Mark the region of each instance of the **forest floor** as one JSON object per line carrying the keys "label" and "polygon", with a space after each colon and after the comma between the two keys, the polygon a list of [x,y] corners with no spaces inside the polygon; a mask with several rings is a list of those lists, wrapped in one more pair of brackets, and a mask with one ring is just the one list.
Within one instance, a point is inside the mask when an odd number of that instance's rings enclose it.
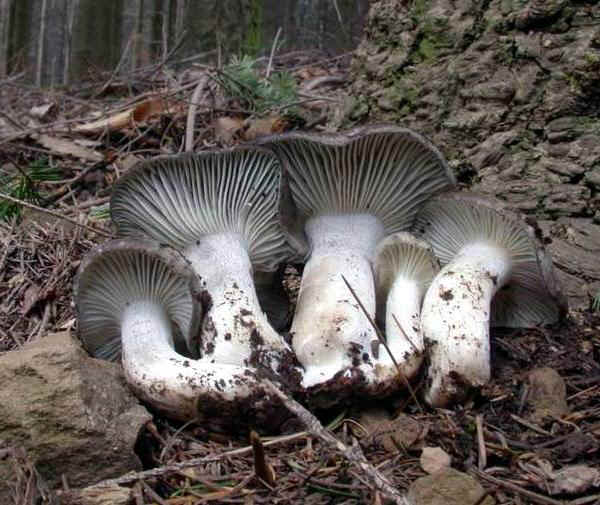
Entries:
{"label": "forest floor", "polygon": [[[124,79],[116,75],[94,75],[95,84],[51,90],[29,87],[17,76],[0,82],[0,352],[7,352],[44,337],[49,332],[76,328],[71,286],[83,254],[115,233],[109,221],[108,204],[112,183],[140,160],[157,155],[230,146],[266,134],[297,128],[316,130],[341,123],[345,105],[344,85],[350,56],[328,58],[323,54],[302,52],[220,69],[195,64],[176,76],[159,62]],[[474,505],[490,496],[505,504],[600,504],[600,441],[600,314],[589,311],[570,313],[568,319],[555,327],[492,333],[493,381],[485,388],[454,409],[432,409],[405,396],[377,404],[386,414],[373,414],[374,405],[354,405],[317,414],[348,448],[358,441],[369,463],[401,492],[432,469],[422,458],[423,447],[442,449],[451,459],[451,467],[472,475],[486,490]],[[157,416],[140,437],[137,450],[146,468],[155,470],[118,480],[132,488],[136,504],[255,503],[386,503],[385,497],[367,473],[312,431],[263,439],[265,457],[274,470],[275,479],[260,478],[260,460],[245,433],[230,437],[193,425],[179,425]],[[15,470],[15,500],[25,505],[34,475],[26,466]],[[550,405],[542,416],[533,404],[547,393]],[[562,382],[546,370],[535,380],[530,372],[542,368],[555,370]],[[412,385],[418,391],[422,385],[422,377]]]}

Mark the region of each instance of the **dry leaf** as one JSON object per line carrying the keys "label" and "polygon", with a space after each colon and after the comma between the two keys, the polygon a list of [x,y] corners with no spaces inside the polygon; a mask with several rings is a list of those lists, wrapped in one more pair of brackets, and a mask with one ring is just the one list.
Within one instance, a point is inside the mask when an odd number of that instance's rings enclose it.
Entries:
{"label": "dry leaf", "polygon": [[588,491],[591,487],[600,486],[600,470],[584,465],[572,465],[563,468],[553,473],[552,477],[554,481],[550,485],[550,494],[579,494]]}
{"label": "dry leaf", "polygon": [[243,139],[247,141],[251,141],[263,136],[282,132],[286,129],[287,123],[285,119],[280,116],[273,116],[265,118],[252,120],[242,134]]}
{"label": "dry leaf", "polygon": [[21,310],[22,315],[26,316],[41,298],[41,289],[35,285],[30,285],[26,290],[24,294],[24,299],[23,304]]}
{"label": "dry leaf", "polygon": [[72,318],[68,320],[57,329],[62,330],[68,330],[72,329],[75,325],[76,321],[76,318]]}
{"label": "dry leaf", "polygon": [[303,67],[294,74],[302,80],[307,80],[316,77],[326,75],[327,71],[325,69],[318,67]]}
{"label": "dry leaf", "polygon": [[161,97],[154,97],[145,100],[126,110],[112,115],[108,117],[78,126],[73,130],[80,133],[95,134],[110,130],[117,130],[132,126],[136,123],[145,121],[154,116],[170,112],[177,114],[184,112],[181,107],[168,101]]}
{"label": "dry leaf", "polygon": [[12,277],[8,280],[8,285],[9,287],[13,287],[24,282],[25,282],[26,278],[22,273],[18,273]]}
{"label": "dry leaf", "polygon": [[421,466],[424,471],[429,474],[433,474],[445,470],[450,467],[451,461],[451,457],[444,450],[439,447],[425,447],[423,449],[420,461]]}
{"label": "dry leaf", "polygon": [[38,143],[54,153],[64,155],[69,155],[84,160],[96,162],[103,160],[103,156],[98,152],[88,148],[81,146],[70,140],[42,134],[34,137],[37,143]]}
{"label": "dry leaf", "polygon": [[230,144],[234,139],[237,133],[242,129],[244,122],[241,118],[235,118],[226,116],[217,118],[214,123],[215,136],[217,140],[225,144]]}
{"label": "dry leaf", "polygon": [[368,433],[373,442],[384,447],[388,452],[396,452],[402,448],[407,449],[411,447],[420,439],[424,428],[423,424],[416,421],[410,417],[404,414],[400,414],[394,419],[390,419],[389,415],[384,410],[372,409],[361,413],[359,420],[360,424]]}
{"label": "dry leaf", "polygon": [[44,105],[35,106],[30,109],[29,114],[33,117],[40,119],[44,119],[50,112],[52,112],[55,107],[55,103],[42,104]]}
{"label": "dry leaf", "polygon": [[139,162],[143,159],[133,154],[127,154],[126,156],[116,159],[114,163],[118,166],[119,170],[123,172],[127,172],[128,171]]}

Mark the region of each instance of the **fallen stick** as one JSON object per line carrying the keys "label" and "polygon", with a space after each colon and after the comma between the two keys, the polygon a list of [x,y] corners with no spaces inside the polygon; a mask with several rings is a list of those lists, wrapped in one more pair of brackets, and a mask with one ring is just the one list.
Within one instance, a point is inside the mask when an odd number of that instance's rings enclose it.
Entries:
{"label": "fallen stick", "polygon": [[27,202],[10,196],[0,192],[0,199],[4,199],[20,205],[27,208],[41,212],[66,221],[76,226],[84,228],[91,231],[109,238],[113,238],[112,234],[94,227],[80,223],[74,219],[65,216],[59,213]]}
{"label": "fallen stick", "polygon": [[303,423],[307,431],[318,438],[333,450],[341,453],[345,458],[358,467],[371,482],[375,489],[391,499],[398,505],[409,505],[408,499],[403,495],[374,467],[370,464],[362,452],[358,444],[352,447],[348,447],[335,437],[331,432],[324,428],[317,418],[309,411],[300,404],[285,394],[270,381],[264,378],[263,382],[267,389],[277,396],[288,409],[297,416],[299,420]]}

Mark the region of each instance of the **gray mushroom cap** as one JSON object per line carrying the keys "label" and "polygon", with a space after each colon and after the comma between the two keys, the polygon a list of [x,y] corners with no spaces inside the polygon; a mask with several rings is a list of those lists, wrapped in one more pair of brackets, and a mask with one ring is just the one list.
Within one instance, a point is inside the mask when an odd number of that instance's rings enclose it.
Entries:
{"label": "gray mushroom cap", "polygon": [[177,252],[154,241],[146,240],[117,239],[99,245],[85,257],[80,266],[74,285],[74,296],[78,320],[78,334],[84,346],[92,356],[113,361],[121,360],[121,320],[124,310],[133,303],[141,301],[155,302],[164,308],[174,327],[174,347],[189,356],[195,346],[187,344],[196,338],[202,315],[201,305],[193,300],[200,291],[199,281],[187,263]]}
{"label": "gray mushroom cap", "polygon": [[439,264],[429,243],[407,232],[398,232],[387,237],[378,244],[375,252],[374,267],[377,292],[378,312],[383,314],[388,294],[394,282],[399,275],[414,279],[420,286],[423,293],[424,293],[435,275],[439,272]]}
{"label": "gray mushroom cap", "polygon": [[308,247],[303,234],[304,223],[310,218],[320,214],[366,213],[374,215],[381,220],[386,235],[409,229],[419,208],[426,199],[455,185],[455,179],[443,156],[431,142],[414,131],[391,124],[379,124],[354,129],[344,133],[324,134],[294,132],[260,138],[257,142],[278,154],[289,182],[289,187],[296,209],[290,209],[287,199],[282,201],[282,212],[286,217],[284,224],[291,237],[290,241],[306,253]]}
{"label": "gray mushroom cap", "polygon": [[[304,368],[303,387],[318,394],[328,389],[339,399],[345,394],[355,392],[358,382],[378,381],[374,374],[362,373],[361,362],[367,369],[376,357],[372,342],[377,338],[368,318],[374,315],[376,302],[372,263],[375,247],[384,236],[409,229],[420,206],[429,197],[454,186],[454,178],[440,152],[427,140],[413,131],[390,124],[383,124],[354,129],[346,133],[330,134],[290,133],[258,139],[259,144],[275,152],[280,160],[291,198],[282,201],[280,213],[287,217],[283,222],[289,241],[306,260],[291,330],[293,349]],[[364,312],[356,303],[348,285],[361,302]]]}
{"label": "gray mushroom cap", "polygon": [[180,251],[201,279],[206,296],[205,313],[198,343],[198,353],[203,356],[211,355],[215,362],[237,366],[245,366],[258,356],[262,365],[276,371],[291,353],[287,343],[272,327],[260,306],[253,275],[258,271],[272,271],[289,256],[290,251],[280,225],[278,210],[282,182],[280,166],[274,154],[258,147],[226,151],[214,151],[157,158],[140,164],[116,183],[111,200],[111,216],[117,225],[119,234],[131,237],[148,236]]}
{"label": "gray mushroom cap", "polygon": [[211,151],[160,157],[142,162],[116,183],[110,202],[111,216],[121,236],[147,236],[180,249],[193,245],[205,235],[227,232],[237,233],[243,237],[253,266],[257,270],[272,271],[291,253],[280,228],[278,212],[281,178],[277,159],[267,150],[246,148],[229,151]]}
{"label": "gray mushroom cap", "polygon": [[437,196],[426,202],[416,219],[414,230],[431,244],[442,265],[449,263],[464,246],[477,241],[487,241],[505,249],[512,263],[512,272],[507,284],[497,292],[492,301],[490,320],[491,326],[516,327],[530,327],[559,320],[567,312],[567,302],[554,272],[551,256],[545,249],[541,236],[541,232],[533,219],[511,211],[500,201],[472,193],[450,192]]}

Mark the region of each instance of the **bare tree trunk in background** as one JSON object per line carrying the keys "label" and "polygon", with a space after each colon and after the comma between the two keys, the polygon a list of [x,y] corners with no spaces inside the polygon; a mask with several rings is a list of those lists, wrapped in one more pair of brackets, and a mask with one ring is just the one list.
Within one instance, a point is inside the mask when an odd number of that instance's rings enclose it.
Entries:
{"label": "bare tree trunk in background", "polygon": [[42,4],[40,22],[40,30],[38,36],[37,60],[36,65],[36,85],[41,87],[42,79],[42,75],[44,56],[45,42],[45,38],[47,15],[47,0],[43,0]]}
{"label": "bare tree trunk in background", "polygon": [[12,0],[0,0],[0,78],[7,76],[9,69],[8,65],[9,55],[9,40]]}
{"label": "bare tree trunk in background", "polygon": [[162,58],[165,62],[167,57],[168,51],[169,42],[170,14],[171,11],[170,6],[170,2],[162,2],[160,13],[162,20],[161,26],[162,52]]}
{"label": "bare tree trunk in background", "polygon": [[129,0],[124,3],[123,12],[123,16],[120,35],[122,43],[120,50],[122,54],[129,44],[129,53],[122,69],[125,73],[133,71],[136,65],[138,50],[138,29],[141,4],[141,0]]}
{"label": "bare tree trunk in background", "polygon": [[63,84],[69,84],[70,70],[72,51],[73,28],[75,13],[79,6],[79,0],[67,0],[66,9],[65,43],[64,50],[63,77]]}
{"label": "bare tree trunk in background", "polygon": [[186,0],[176,0],[175,26],[174,40],[178,40],[183,32],[184,28],[184,24],[186,9]]}

